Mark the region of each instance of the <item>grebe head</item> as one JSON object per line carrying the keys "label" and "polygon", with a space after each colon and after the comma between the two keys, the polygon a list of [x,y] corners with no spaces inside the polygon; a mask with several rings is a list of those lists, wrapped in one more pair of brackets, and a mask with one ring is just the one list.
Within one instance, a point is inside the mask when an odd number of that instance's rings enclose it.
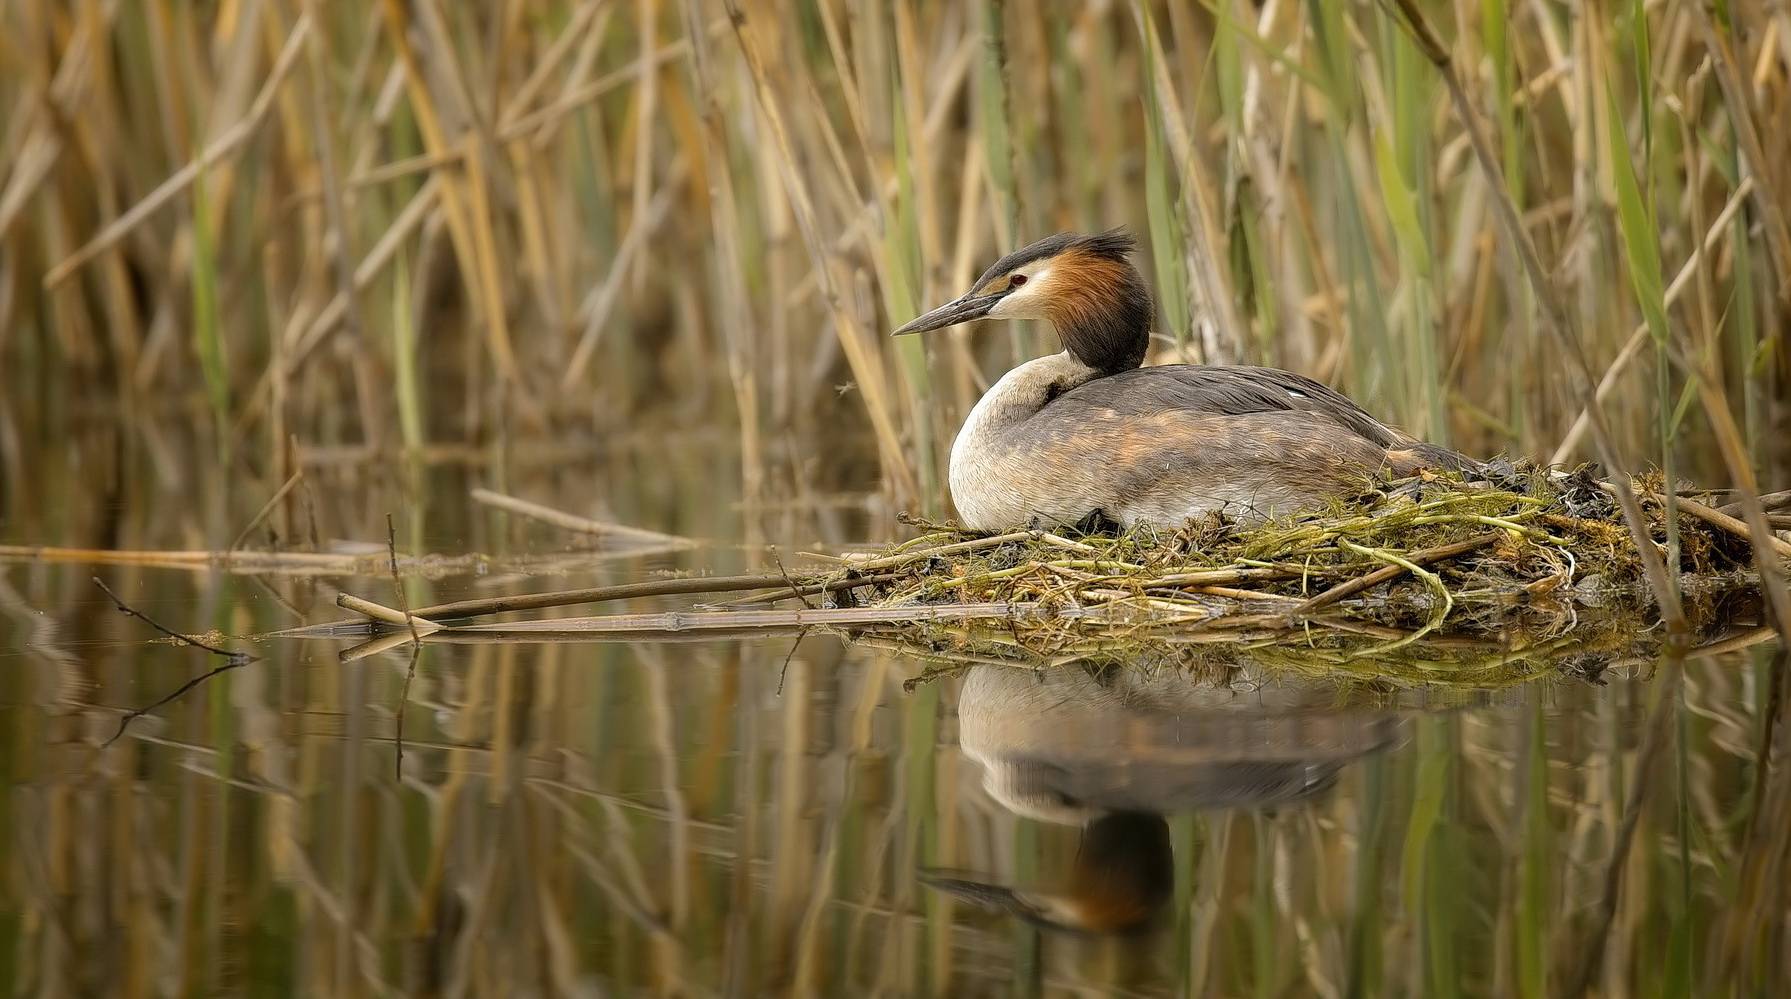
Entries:
{"label": "grebe head", "polygon": [[1109,374],[1141,365],[1148,347],[1154,311],[1151,297],[1138,270],[1127,260],[1137,243],[1131,234],[1119,229],[1093,235],[1062,233],[1038,241],[998,260],[960,298],[924,314],[893,331],[897,335],[931,331],[979,319],[1045,319],[1054,325],[1067,350],[1085,365]]}

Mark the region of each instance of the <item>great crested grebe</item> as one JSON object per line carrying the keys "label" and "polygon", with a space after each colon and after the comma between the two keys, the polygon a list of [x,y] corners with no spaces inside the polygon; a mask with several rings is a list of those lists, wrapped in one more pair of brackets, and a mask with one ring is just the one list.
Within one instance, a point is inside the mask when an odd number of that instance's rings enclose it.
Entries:
{"label": "great crested grebe", "polygon": [[1403,477],[1423,468],[1478,469],[1474,460],[1385,426],[1343,395],[1305,376],[1269,367],[1178,364],[1142,367],[1154,321],[1154,303],[1141,275],[1128,259],[1136,244],[1131,234],[1118,230],[1092,235],[1061,232],[1001,258],[961,297],[897,328],[893,334],[921,333],[983,318],[1049,320],[1063,342],[1064,352],[1024,362],[1004,375],[973,408],[952,446],[950,491],[965,526],[982,531],[1041,524],[1151,524],[1176,528],[1213,510],[1248,520],[1323,507],[1331,499],[1357,494],[1383,468]]}

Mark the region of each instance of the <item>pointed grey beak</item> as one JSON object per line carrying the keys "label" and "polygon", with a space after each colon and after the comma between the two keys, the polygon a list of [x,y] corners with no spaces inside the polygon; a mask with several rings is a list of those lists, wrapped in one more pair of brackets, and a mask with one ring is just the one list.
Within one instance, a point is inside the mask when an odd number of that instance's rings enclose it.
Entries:
{"label": "pointed grey beak", "polygon": [[893,331],[891,335],[900,335],[927,332],[983,318],[1002,300],[1002,294],[996,294],[977,297],[967,295],[921,315]]}

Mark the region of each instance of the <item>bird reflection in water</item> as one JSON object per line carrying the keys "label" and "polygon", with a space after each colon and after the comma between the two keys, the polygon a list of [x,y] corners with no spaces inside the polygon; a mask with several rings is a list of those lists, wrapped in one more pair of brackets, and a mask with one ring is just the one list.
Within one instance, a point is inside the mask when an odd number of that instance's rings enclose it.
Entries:
{"label": "bird reflection in water", "polygon": [[1087,824],[1066,884],[1055,890],[1024,890],[940,872],[922,872],[921,882],[963,901],[991,910],[1010,913],[1042,927],[1096,935],[1124,935],[1149,930],[1174,891],[1173,859],[1168,824],[1160,813],[1118,812],[1098,816]]}
{"label": "bird reflection in water", "polygon": [[1082,827],[1082,839],[1069,873],[1040,886],[1009,886],[963,871],[922,871],[922,882],[967,903],[1011,914],[1043,927],[1091,935],[1136,935],[1152,929],[1173,893],[1174,869],[1167,815],[1207,811],[1285,808],[1321,798],[1350,762],[1393,745],[1400,715],[1387,707],[1348,697],[1334,684],[1287,680],[1259,683],[1237,674],[1217,682],[1174,669],[1100,669],[1076,664],[1038,671],[979,664],[966,675],[959,703],[959,740],[964,755],[981,769],[985,788],[1000,805],[1023,817]]}

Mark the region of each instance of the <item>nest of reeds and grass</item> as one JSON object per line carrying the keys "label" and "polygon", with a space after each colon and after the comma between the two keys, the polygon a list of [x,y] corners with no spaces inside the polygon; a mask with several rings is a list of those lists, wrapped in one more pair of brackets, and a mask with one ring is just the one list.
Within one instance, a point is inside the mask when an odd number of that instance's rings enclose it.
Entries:
{"label": "nest of reeds and grass", "polygon": [[[1600,621],[1629,632],[1654,603],[1634,538],[1608,486],[1587,467],[1570,473],[1508,466],[1491,482],[1430,475],[1396,482],[1320,513],[1245,523],[1215,515],[1176,530],[1143,527],[1113,535],[1028,530],[980,537],[948,525],[923,524],[926,534],[885,551],[848,560],[843,573],[875,580],[837,593],[866,610],[938,605],[1005,607],[1012,631],[1031,649],[1076,648],[1092,631],[1133,633],[1165,627],[1204,632],[1271,632],[1316,624],[1374,629],[1415,638],[1432,632],[1549,635],[1596,630]],[[1679,514],[1671,523],[1657,476],[1635,479],[1649,542],[1676,570],[1682,597],[1694,622],[1731,614],[1728,599],[1756,588],[1751,540],[1730,515],[1689,498],[1674,498]]]}
{"label": "nest of reeds and grass", "polygon": [[[1209,645],[1223,658],[1250,644],[1324,651],[1321,634],[1334,638],[1336,655],[1379,676],[1481,673],[1519,679],[1536,672],[1524,659],[1555,663],[1563,654],[1599,653],[1572,673],[1600,672],[1612,654],[1647,658],[1660,643],[1656,595],[1668,591],[1688,625],[1669,636],[1675,649],[1706,649],[1766,634],[1758,558],[1782,565],[1791,545],[1774,533],[1790,524],[1791,492],[1759,497],[1752,528],[1738,518],[1742,502],[1719,505],[1713,493],[1667,493],[1658,475],[1631,480],[1639,531],[1620,513],[1615,488],[1586,468],[1571,472],[1505,466],[1478,481],[1431,475],[1390,482],[1322,512],[1263,522],[1210,517],[1174,530],[1145,528],[1114,534],[1019,530],[991,535],[925,522],[920,537],[876,551],[814,557],[829,565],[736,576],[680,575],[572,590],[487,596],[406,610],[342,592],[336,602],[373,622],[374,635],[344,657],[370,655],[407,641],[588,640],[597,634],[708,637],[828,630],[854,641],[895,642],[906,652],[951,663],[1133,662],[1160,645],[1178,662]],[[679,595],[700,601],[680,607],[582,617],[514,618],[518,612]],[[282,631],[290,637],[340,637],[357,632],[353,621]],[[1432,663],[1437,650],[1457,640],[1478,665]],[[388,554],[395,583],[400,561],[389,536]]]}

